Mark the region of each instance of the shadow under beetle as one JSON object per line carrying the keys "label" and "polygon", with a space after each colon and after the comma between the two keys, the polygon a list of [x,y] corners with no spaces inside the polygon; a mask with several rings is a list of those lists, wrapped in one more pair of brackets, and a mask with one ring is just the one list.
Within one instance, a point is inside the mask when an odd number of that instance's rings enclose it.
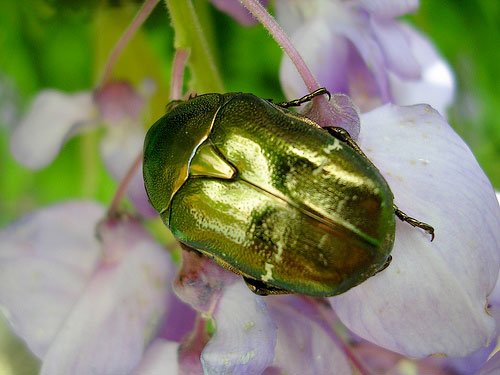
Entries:
{"label": "shadow under beetle", "polygon": [[330,94],[323,88],[296,100],[279,104],[246,93],[205,94],[182,101],[170,102],[167,113],[151,127],[145,139],[143,169],[146,190],[151,203],[173,234],[182,244],[211,258],[220,265],[242,276],[251,290],[260,295],[288,293],[299,293],[314,296],[333,296],[346,291],[389,266],[395,233],[395,216],[434,235],[432,227],[401,212],[393,203],[393,195],[386,181],[345,130],[337,127],[322,128],[310,119],[286,109],[309,101],[317,95]]}

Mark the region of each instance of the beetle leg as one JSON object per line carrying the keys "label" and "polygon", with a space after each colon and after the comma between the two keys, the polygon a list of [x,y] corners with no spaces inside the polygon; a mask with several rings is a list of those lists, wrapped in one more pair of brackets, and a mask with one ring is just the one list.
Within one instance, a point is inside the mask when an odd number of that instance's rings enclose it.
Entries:
{"label": "beetle leg", "polygon": [[248,288],[254,293],[261,296],[281,294],[289,294],[293,292],[268,285],[261,281],[251,278],[243,276],[243,278]]}
{"label": "beetle leg", "polygon": [[435,236],[434,232],[434,228],[430,225],[428,224],[415,219],[409,216],[400,210],[398,208],[396,205],[392,205],[394,206],[395,213],[398,218],[402,221],[406,222],[414,227],[417,227],[425,231],[430,234],[431,238],[432,242]]}
{"label": "beetle leg", "polygon": [[[368,157],[364,153],[346,130],[340,127],[326,127],[325,129],[334,137],[346,143],[357,153],[368,161],[375,168],[376,168]],[[393,205],[394,207],[395,215],[401,220],[408,223],[413,226],[422,229],[431,235],[431,241],[435,238],[434,229],[431,225],[427,224],[409,216],[397,208],[397,206]]]}
{"label": "beetle leg", "polygon": [[304,103],[311,101],[314,97],[326,94],[330,100],[331,96],[330,92],[324,87],[322,87],[298,99],[287,102],[279,103],[277,105],[283,108],[286,108],[299,106]]}

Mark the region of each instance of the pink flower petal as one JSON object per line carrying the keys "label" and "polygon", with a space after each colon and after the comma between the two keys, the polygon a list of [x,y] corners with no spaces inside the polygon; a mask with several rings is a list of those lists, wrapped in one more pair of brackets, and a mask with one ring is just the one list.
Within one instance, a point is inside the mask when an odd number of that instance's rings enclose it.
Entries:
{"label": "pink flower petal", "polygon": [[44,359],[41,374],[79,374],[102,373],[125,374],[136,368],[140,361],[146,344],[150,338],[151,330],[164,310],[168,286],[168,278],[172,271],[169,255],[162,249],[134,219],[124,219],[114,223],[108,222],[101,226],[99,233],[102,239],[103,259],[58,332]]}
{"label": "pink flower petal", "polygon": [[331,373],[333,368],[338,375],[352,373],[351,367],[344,354],[335,341],[326,333],[329,328],[326,323],[321,324],[314,319],[313,313],[307,310],[307,306],[297,296],[275,296],[266,298],[271,316],[278,329],[278,333],[274,361],[272,367],[279,373],[311,375]]}
{"label": "pink flower petal", "polygon": [[197,319],[193,330],[181,343],[178,354],[179,362],[180,374],[201,374],[203,371],[201,360],[201,354],[209,339],[209,336],[206,329],[205,321],[199,316]]}
{"label": "pink flower petal", "polygon": [[395,196],[395,202],[404,212],[434,226],[436,234],[435,242],[430,242],[427,233],[398,221],[392,263],[387,269],[346,293],[330,299],[340,319],[358,335],[381,346],[406,355],[420,357],[442,352],[450,356],[463,356],[488,344],[494,333],[494,321],[486,312],[486,298],[493,288],[498,277],[500,238],[500,208],[490,184],[469,149],[438,114],[428,106],[399,107],[387,105],[362,116],[362,127],[359,144],[386,178]]}
{"label": "pink flower petal", "polygon": [[225,287],[235,282],[239,278],[235,274],[228,271],[219,266],[206,257],[191,251],[182,251],[182,267],[174,283],[174,291],[181,300],[190,305],[196,310],[201,313],[211,316],[216,305],[222,294]]}
{"label": "pink flower petal", "polygon": [[178,358],[177,360],[178,354],[179,344],[175,342],[160,339],[156,339],[149,347],[144,354],[139,366],[132,373],[132,375],[140,375],[177,374],[179,373]]}
{"label": "pink flower petal", "polygon": [[83,126],[91,124],[96,121],[96,112],[91,95],[88,91],[75,94],[68,94],[53,90],[45,90],[40,92],[34,100],[28,112],[13,132],[11,140],[11,150],[15,158],[21,163],[33,169],[39,169],[50,163],[57,155],[65,141],[73,135],[77,130]]}
{"label": "pink flower petal", "polygon": [[276,342],[276,327],[272,321],[262,297],[254,295],[241,280],[231,285],[226,287],[214,312],[214,317],[216,325],[216,332],[206,346],[202,353],[202,362],[205,373],[222,374],[256,374],[260,373],[273,362],[274,349]]}
{"label": "pink flower petal", "polygon": [[357,0],[366,10],[380,17],[387,18],[392,18],[416,11],[419,5],[419,0]]}
{"label": "pink flower petal", "polygon": [[144,98],[141,97],[127,81],[113,81],[108,83],[103,87],[97,90],[94,94],[94,99],[99,109],[102,120],[111,125],[120,125],[121,122],[128,121],[137,121],[139,118],[144,105]]}
{"label": "pink flower petal", "polygon": [[104,214],[104,208],[92,202],[68,202],[37,211],[21,219],[0,231],[0,301],[15,332],[26,341],[27,345],[38,357],[43,358],[70,311],[84,289],[98,261],[100,246],[95,236],[95,227],[98,221]]}

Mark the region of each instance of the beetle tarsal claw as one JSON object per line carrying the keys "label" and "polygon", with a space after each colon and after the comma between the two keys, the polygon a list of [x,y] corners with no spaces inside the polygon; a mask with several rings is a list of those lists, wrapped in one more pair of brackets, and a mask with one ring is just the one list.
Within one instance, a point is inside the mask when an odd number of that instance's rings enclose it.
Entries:
{"label": "beetle tarsal claw", "polygon": [[435,236],[435,232],[434,228],[430,225],[424,222],[422,222],[416,219],[409,216],[402,211],[400,210],[394,205],[395,215],[402,221],[406,222],[414,227],[417,227],[427,232],[431,237],[431,242],[434,240]]}
{"label": "beetle tarsal claw", "polygon": [[328,95],[328,100],[332,99],[331,98],[331,95],[329,91],[324,87],[322,87],[298,99],[293,100],[288,102],[285,102],[277,104],[279,106],[283,108],[286,108],[299,106],[312,100],[314,97],[322,95]]}

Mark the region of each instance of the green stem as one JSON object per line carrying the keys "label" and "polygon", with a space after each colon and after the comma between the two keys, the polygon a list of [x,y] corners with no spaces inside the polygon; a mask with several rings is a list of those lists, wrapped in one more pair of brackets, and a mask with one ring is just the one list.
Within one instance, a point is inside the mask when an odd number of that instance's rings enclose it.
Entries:
{"label": "green stem", "polygon": [[191,76],[191,88],[201,93],[212,92],[224,92],[223,83],[210,50],[208,44],[191,0],[165,0],[170,16],[175,33],[175,40],[174,44],[176,49],[189,49],[190,52],[188,64],[190,68]]}

